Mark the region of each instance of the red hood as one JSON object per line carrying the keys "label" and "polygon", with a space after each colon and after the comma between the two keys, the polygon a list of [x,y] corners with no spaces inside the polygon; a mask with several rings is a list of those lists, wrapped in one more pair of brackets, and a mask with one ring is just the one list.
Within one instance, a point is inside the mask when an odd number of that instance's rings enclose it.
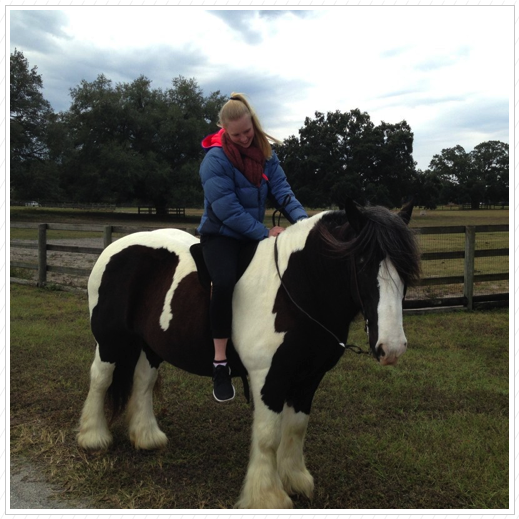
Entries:
{"label": "red hood", "polygon": [[207,149],[213,147],[222,147],[221,137],[225,131],[222,127],[222,129],[217,132],[218,133],[211,134],[207,136],[202,140],[201,144],[203,148]]}

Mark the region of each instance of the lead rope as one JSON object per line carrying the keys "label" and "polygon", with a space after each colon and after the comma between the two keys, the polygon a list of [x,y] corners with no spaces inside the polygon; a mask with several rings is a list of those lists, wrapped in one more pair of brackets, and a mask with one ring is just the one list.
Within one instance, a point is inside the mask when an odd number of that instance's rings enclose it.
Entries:
{"label": "lead rope", "polygon": [[[351,351],[357,354],[365,354],[370,355],[370,351],[364,350],[357,345],[345,344],[330,330],[320,322],[314,318],[300,306],[296,302],[292,297],[282,278],[279,267],[278,239],[279,235],[275,237],[274,250],[274,256],[277,273],[281,283],[288,297],[295,307],[309,319],[319,326],[335,339],[336,342],[343,348]],[[366,331],[368,335],[368,343],[369,341],[369,334],[368,321],[366,318]],[[362,301],[360,298],[360,293],[358,292],[359,298],[362,308]],[[357,292],[358,290],[358,284],[356,280],[357,288]]]}

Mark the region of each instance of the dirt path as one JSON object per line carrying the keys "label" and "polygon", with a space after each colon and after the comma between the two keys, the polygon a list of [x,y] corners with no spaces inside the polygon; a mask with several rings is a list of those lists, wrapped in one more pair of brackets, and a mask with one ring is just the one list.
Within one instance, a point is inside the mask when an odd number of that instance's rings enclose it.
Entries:
{"label": "dirt path", "polygon": [[63,499],[62,490],[58,486],[50,484],[47,480],[42,470],[32,463],[26,460],[15,458],[10,465],[10,509],[74,509],[72,510],[98,508],[85,500],[77,500]]}

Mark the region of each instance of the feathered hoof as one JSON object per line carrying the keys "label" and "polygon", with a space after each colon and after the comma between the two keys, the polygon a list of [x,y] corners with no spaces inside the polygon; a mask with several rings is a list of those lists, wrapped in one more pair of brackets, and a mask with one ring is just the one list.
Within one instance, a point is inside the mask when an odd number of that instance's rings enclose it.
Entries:
{"label": "feathered hoof", "polygon": [[293,509],[293,503],[291,499],[284,490],[278,488],[263,492],[254,497],[247,496],[244,492],[234,507],[236,509]]}
{"label": "feathered hoof", "polygon": [[130,439],[135,449],[140,450],[155,450],[165,448],[168,442],[167,436],[158,428],[153,430],[141,431],[138,433],[134,431],[130,433]]}
{"label": "feathered hoof", "polygon": [[303,496],[310,500],[313,498],[314,490],[314,481],[313,477],[307,469],[303,471],[293,472],[281,477],[285,491],[290,495],[298,495]]}
{"label": "feathered hoof", "polygon": [[88,431],[80,430],[77,436],[77,441],[80,448],[91,451],[100,451],[107,450],[111,444],[113,440],[112,434],[108,431],[101,432],[97,431]]}

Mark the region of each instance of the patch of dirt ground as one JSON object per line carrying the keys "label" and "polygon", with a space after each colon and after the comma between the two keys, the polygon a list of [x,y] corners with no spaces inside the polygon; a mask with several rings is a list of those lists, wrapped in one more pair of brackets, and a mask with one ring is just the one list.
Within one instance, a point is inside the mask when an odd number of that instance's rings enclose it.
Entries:
{"label": "patch of dirt ground", "polygon": [[98,508],[91,503],[85,500],[77,500],[65,499],[62,494],[62,489],[55,485],[50,484],[47,480],[45,475],[39,467],[33,463],[19,458],[11,459],[10,468],[10,509],[83,509],[87,509]]}
{"label": "patch of dirt ground", "polygon": [[[97,259],[98,254],[75,253],[52,251],[47,251],[47,264],[51,266],[68,267],[86,269],[90,271],[93,267]],[[37,246],[36,240],[18,240],[11,243],[10,252],[10,262],[18,262],[31,263],[37,266],[38,258],[38,253],[37,248],[20,248],[13,245],[18,243],[29,244]],[[78,276],[52,272],[47,272],[47,282],[78,288],[86,289],[88,276]],[[48,244],[96,248],[103,249],[103,238],[84,238],[82,239],[63,239],[49,240]],[[23,269],[23,277],[31,280],[36,281],[37,275],[35,270]]]}

